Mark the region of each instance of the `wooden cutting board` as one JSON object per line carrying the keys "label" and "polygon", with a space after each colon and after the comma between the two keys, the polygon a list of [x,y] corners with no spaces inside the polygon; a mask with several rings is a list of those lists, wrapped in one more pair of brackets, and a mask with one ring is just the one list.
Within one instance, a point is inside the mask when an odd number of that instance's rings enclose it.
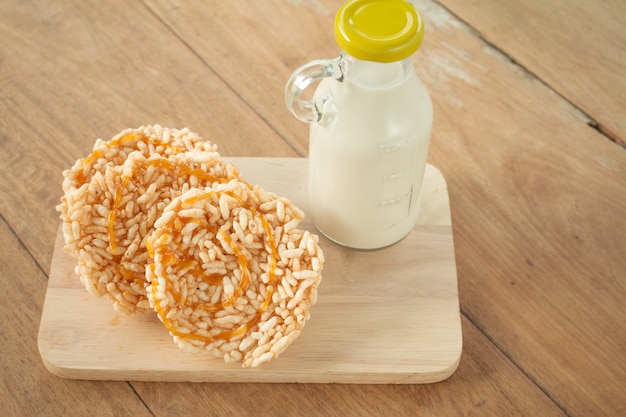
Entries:
{"label": "wooden cutting board", "polygon": [[[52,373],[65,378],[112,380],[239,382],[362,383],[433,383],[449,377],[459,364],[462,348],[462,340],[453,239],[447,190],[444,178],[435,167],[428,164],[420,200],[420,215],[417,226],[404,240],[386,249],[366,252],[342,248],[321,237],[320,243],[326,258],[317,302],[301,335],[280,357],[255,369],[242,369],[239,364],[227,364],[209,354],[189,354],[178,349],[155,315],[120,316],[115,313],[109,299],[90,297],[73,271],[76,262],[62,251],[63,237],[59,230],[53,256],[40,326],[38,343],[43,362]],[[287,197],[306,212],[307,158],[229,158],[241,171],[247,181]],[[305,219],[300,228],[315,231],[313,224]]]}

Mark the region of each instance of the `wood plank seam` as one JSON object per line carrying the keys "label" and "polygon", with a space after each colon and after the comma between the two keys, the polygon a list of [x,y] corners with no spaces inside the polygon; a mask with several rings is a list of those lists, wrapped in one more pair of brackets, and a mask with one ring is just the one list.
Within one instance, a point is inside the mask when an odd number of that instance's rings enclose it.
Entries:
{"label": "wood plank seam", "polygon": [[126,381],[126,383],[132,391],[136,396],[139,401],[143,404],[147,412],[149,412],[152,416],[156,417],[157,415],[150,407],[148,404],[134,386],[132,381]]}
{"label": "wood plank seam", "polygon": [[539,381],[529,372],[522,367],[518,362],[514,360],[513,356],[508,353],[486,330],[481,327],[463,307],[460,307],[461,314],[471,323],[473,327],[487,339],[493,346],[497,350],[531,383],[559,409],[568,417],[573,417],[573,415],[568,412],[567,408],[563,405],[551,394],[549,390],[539,383]]}
{"label": "wood plank seam", "polygon": [[[0,221],[6,224],[11,233],[19,243],[19,244],[29,255],[33,261],[41,271],[48,280],[49,271],[43,266],[39,263],[33,253],[22,239],[3,214],[0,213]],[[49,268],[49,265],[46,266]]]}
{"label": "wood plank seam", "polygon": [[456,19],[468,28],[479,39],[487,46],[491,48],[498,53],[512,65],[517,67],[530,77],[538,82],[567,103],[574,109],[579,112],[582,117],[586,119],[585,123],[607,139],[615,143],[622,148],[626,150],[626,138],[620,138],[618,134],[610,130],[564,95],[559,91],[555,89],[544,80],[526,66],[495,43],[486,38],[479,30],[472,26],[465,20],[437,0],[432,1],[440,6]]}
{"label": "wood plank seam", "polygon": [[[213,68],[207,60],[203,57],[201,53],[193,48],[191,44],[187,42],[183,36],[179,33],[164,19],[144,1],[142,2],[146,7],[165,28],[176,38],[194,55],[219,79],[229,88],[231,92],[243,101],[253,113],[254,113],[270,127],[285,143],[288,146],[300,157],[306,157],[306,155],[299,151],[298,147],[286,137],[261,113],[247,100],[245,96],[238,91],[219,72]],[[285,112],[287,112],[287,108],[285,106]]]}

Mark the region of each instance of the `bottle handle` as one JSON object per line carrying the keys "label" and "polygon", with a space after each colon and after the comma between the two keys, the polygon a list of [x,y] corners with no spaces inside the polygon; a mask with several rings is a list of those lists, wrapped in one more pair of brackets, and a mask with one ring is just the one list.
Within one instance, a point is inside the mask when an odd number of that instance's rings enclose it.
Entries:
{"label": "bottle handle", "polygon": [[343,74],[340,63],[340,58],[326,59],[315,60],[303,65],[295,70],[290,77],[285,87],[285,98],[288,109],[295,117],[304,122],[310,123],[319,122],[323,119],[325,105],[330,98],[328,94],[314,99],[306,99],[302,98],[303,92],[316,81],[326,78],[333,78],[341,82],[343,79]]}

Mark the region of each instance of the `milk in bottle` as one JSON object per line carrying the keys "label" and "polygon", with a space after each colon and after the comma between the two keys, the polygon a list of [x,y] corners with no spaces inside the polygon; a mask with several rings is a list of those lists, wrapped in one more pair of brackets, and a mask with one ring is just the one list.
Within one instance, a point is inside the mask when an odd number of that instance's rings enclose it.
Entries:
{"label": "milk in bottle", "polygon": [[[375,249],[391,245],[406,236],[414,227],[418,214],[417,202],[426,163],[432,123],[432,106],[428,92],[415,73],[411,58],[423,39],[423,22],[410,2],[403,0],[372,1],[352,0],[344,4],[337,14],[335,22],[335,37],[342,50],[338,59],[314,61],[295,71],[286,87],[287,104],[297,117],[310,123],[309,172],[309,212],[317,228],[325,235],[339,244],[358,249]],[[300,93],[318,79],[322,79],[311,100],[303,100]]]}

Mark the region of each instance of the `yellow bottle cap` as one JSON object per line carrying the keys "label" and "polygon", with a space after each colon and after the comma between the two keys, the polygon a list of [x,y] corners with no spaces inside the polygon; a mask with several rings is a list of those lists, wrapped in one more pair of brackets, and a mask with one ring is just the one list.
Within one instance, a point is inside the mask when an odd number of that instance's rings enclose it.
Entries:
{"label": "yellow bottle cap", "polygon": [[357,59],[380,62],[389,62],[398,61],[408,57],[417,51],[422,42],[424,34],[424,25],[420,15],[408,0],[349,0],[338,11],[335,20],[335,39],[340,48]]}

